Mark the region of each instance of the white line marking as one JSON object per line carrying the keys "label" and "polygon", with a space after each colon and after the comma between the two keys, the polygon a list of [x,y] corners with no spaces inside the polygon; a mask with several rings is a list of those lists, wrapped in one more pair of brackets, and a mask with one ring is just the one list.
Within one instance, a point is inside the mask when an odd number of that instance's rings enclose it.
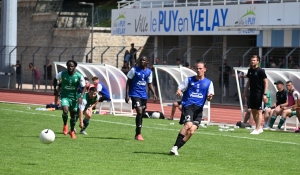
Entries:
{"label": "white line marking", "polygon": [[[300,145],[300,143],[290,142],[283,141],[271,140],[256,138],[249,137],[243,136],[245,137],[238,136],[221,134],[209,133],[204,133],[200,131],[196,131],[195,133],[198,134],[214,136],[230,137],[231,138],[245,139],[259,141],[267,142],[284,144],[295,145]],[[7,111],[12,111],[22,113],[26,113],[35,115],[54,116],[58,117],[58,115],[48,114],[38,113],[25,111],[18,110],[4,109],[0,109],[0,110]],[[119,125],[130,126],[135,127],[135,124],[131,124],[118,122],[115,122],[104,120],[90,119],[93,121]],[[171,131],[177,131],[177,133],[179,129],[163,128],[154,127],[148,126],[143,126],[143,128],[153,129]]]}

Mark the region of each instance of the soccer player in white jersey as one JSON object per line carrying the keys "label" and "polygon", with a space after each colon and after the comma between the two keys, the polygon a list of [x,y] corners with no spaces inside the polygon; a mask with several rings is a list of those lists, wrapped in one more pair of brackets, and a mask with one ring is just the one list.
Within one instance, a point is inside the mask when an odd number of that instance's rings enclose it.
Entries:
{"label": "soccer player in white jersey", "polygon": [[206,68],[206,64],[203,62],[198,62],[195,67],[197,75],[195,76],[186,78],[178,87],[176,94],[177,96],[181,96],[183,93],[182,100],[182,117],[181,121],[184,126],[180,131],[178,135],[175,143],[169,154],[178,155],[178,151],[191,137],[198,128],[201,122],[202,118],[203,107],[206,101],[206,100],[211,101],[214,94],[213,82],[205,77]]}
{"label": "soccer player in white jersey", "polygon": [[137,140],[142,141],[144,140],[141,134],[142,122],[142,117],[145,113],[146,106],[148,97],[146,90],[146,85],[148,85],[148,87],[153,94],[154,98],[154,101],[156,101],[157,97],[153,88],[152,83],[152,71],[148,68],[146,67],[147,63],[147,58],[144,56],[138,60],[138,62],[139,66],[135,67],[134,67],[129,71],[127,75],[128,79],[127,81],[126,88],[125,102],[127,103],[129,102],[129,98],[131,98],[132,104],[132,109],[136,109],[136,133],[134,138]]}

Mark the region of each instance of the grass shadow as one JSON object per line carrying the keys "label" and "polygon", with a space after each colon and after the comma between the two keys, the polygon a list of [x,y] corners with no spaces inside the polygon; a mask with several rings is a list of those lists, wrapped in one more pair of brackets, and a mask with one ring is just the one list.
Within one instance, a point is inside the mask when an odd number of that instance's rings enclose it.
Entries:
{"label": "grass shadow", "polygon": [[111,137],[90,137],[88,136],[83,138],[88,139],[102,139],[115,140],[130,140],[125,138]]}
{"label": "grass shadow", "polygon": [[168,152],[148,152],[142,151],[140,152],[136,151],[132,153],[139,154],[153,154],[162,155],[166,155],[175,156],[173,155],[172,155]]}

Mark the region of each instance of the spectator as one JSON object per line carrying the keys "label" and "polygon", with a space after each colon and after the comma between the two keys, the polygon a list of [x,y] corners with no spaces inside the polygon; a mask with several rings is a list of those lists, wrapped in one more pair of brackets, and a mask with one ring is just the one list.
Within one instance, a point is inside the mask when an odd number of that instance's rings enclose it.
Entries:
{"label": "spectator", "polygon": [[275,63],[271,63],[271,68],[277,68]]}
{"label": "spectator", "polygon": [[[262,58],[260,63],[260,67],[263,68],[269,68],[270,66],[270,62],[269,62],[264,58],[266,57],[260,57]],[[271,60],[271,59],[270,58],[270,60]]]}
{"label": "spectator", "polygon": [[290,56],[289,59],[288,68],[290,69],[294,69],[295,68],[295,64],[293,60],[293,56]]}
{"label": "spectator", "polygon": [[[228,102],[229,94],[229,75],[233,74],[232,73],[232,70],[230,66],[227,65],[227,60],[225,59],[223,59],[223,66],[222,64],[219,68],[219,85],[221,89],[221,91],[223,91],[222,82],[222,73],[223,75],[223,85],[226,89],[226,99]],[[223,72],[223,73],[220,72],[224,71]]]}
{"label": "spectator", "polygon": [[130,66],[133,67],[135,65],[136,61],[136,54],[137,50],[138,49],[134,48],[134,43],[131,44],[130,55],[131,55],[130,62]]}
{"label": "spectator", "polygon": [[179,58],[177,58],[176,61],[176,66],[180,66],[181,64],[181,62]]}
{"label": "spectator", "polygon": [[37,90],[36,88],[36,84],[38,84],[38,92],[40,89],[40,74],[37,68],[35,67],[33,63],[29,63],[29,68],[25,68],[25,70],[32,70],[33,76],[33,90]]}
{"label": "spectator", "polygon": [[155,60],[154,65],[160,65],[160,59],[157,57]]}
{"label": "spectator", "polygon": [[184,65],[184,67],[189,68],[190,68],[189,62],[185,62]]}
{"label": "spectator", "polygon": [[167,62],[165,61],[163,61],[163,65],[167,65]]}
{"label": "spectator", "polygon": [[172,109],[170,118],[167,118],[165,119],[172,120],[174,119],[175,111],[176,113],[176,108],[178,108],[181,112],[182,110],[182,106],[181,101],[177,101],[172,104]]}
{"label": "spectator", "polygon": [[129,63],[131,58],[131,56],[128,50],[125,51],[124,59],[124,63],[125,61]]}
{"label": "spectator", "polygon": [[18,84],[17,88],[19,91],[21,84],[21,64],[19,60],[18,59],[15,65],[12,65],[12,67],[16,67],[16,76],[17,84]]}
{"label": "spectator", "polygon": [[46,63],[46,65],[44,65],[44,80],[47,81],[47,85],[49,85],[52,91],[52,78],[53,80],[52,75],[52,65],[51,65],[49,60],[47,58]]}
{"label": "spectator", "polygon": [[89,58],[88,63],[93,63],[92,59],[90,59]]}
{"label": "spectator", "polygon": [[124,63],[121,69],[122,73],[123,72],[126,76],[127,74],[128,73],[130,69],[129,64],[129,62],[125,61],[124,62]]}
{"label": "spectator", "polygon": [[284,58],[280,58],[279,61],[278,68],[286,68],[286,64],[284,63],[286,63]]}

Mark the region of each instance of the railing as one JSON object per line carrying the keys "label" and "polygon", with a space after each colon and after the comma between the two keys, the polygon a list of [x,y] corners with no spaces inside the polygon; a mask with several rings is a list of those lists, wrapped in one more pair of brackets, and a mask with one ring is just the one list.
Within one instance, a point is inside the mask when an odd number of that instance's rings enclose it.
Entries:
{"label": "railing", "polygon": [[172,7],[177,7],[198,6],[203,6],[222,5],[227,5],[248,4],[259,4],[278,3],[299,2],[299,0],[160,0],[138,1],[134,0],[132,1],[119,1],[118,4],[118,9],[125,8],[151,8]]}

